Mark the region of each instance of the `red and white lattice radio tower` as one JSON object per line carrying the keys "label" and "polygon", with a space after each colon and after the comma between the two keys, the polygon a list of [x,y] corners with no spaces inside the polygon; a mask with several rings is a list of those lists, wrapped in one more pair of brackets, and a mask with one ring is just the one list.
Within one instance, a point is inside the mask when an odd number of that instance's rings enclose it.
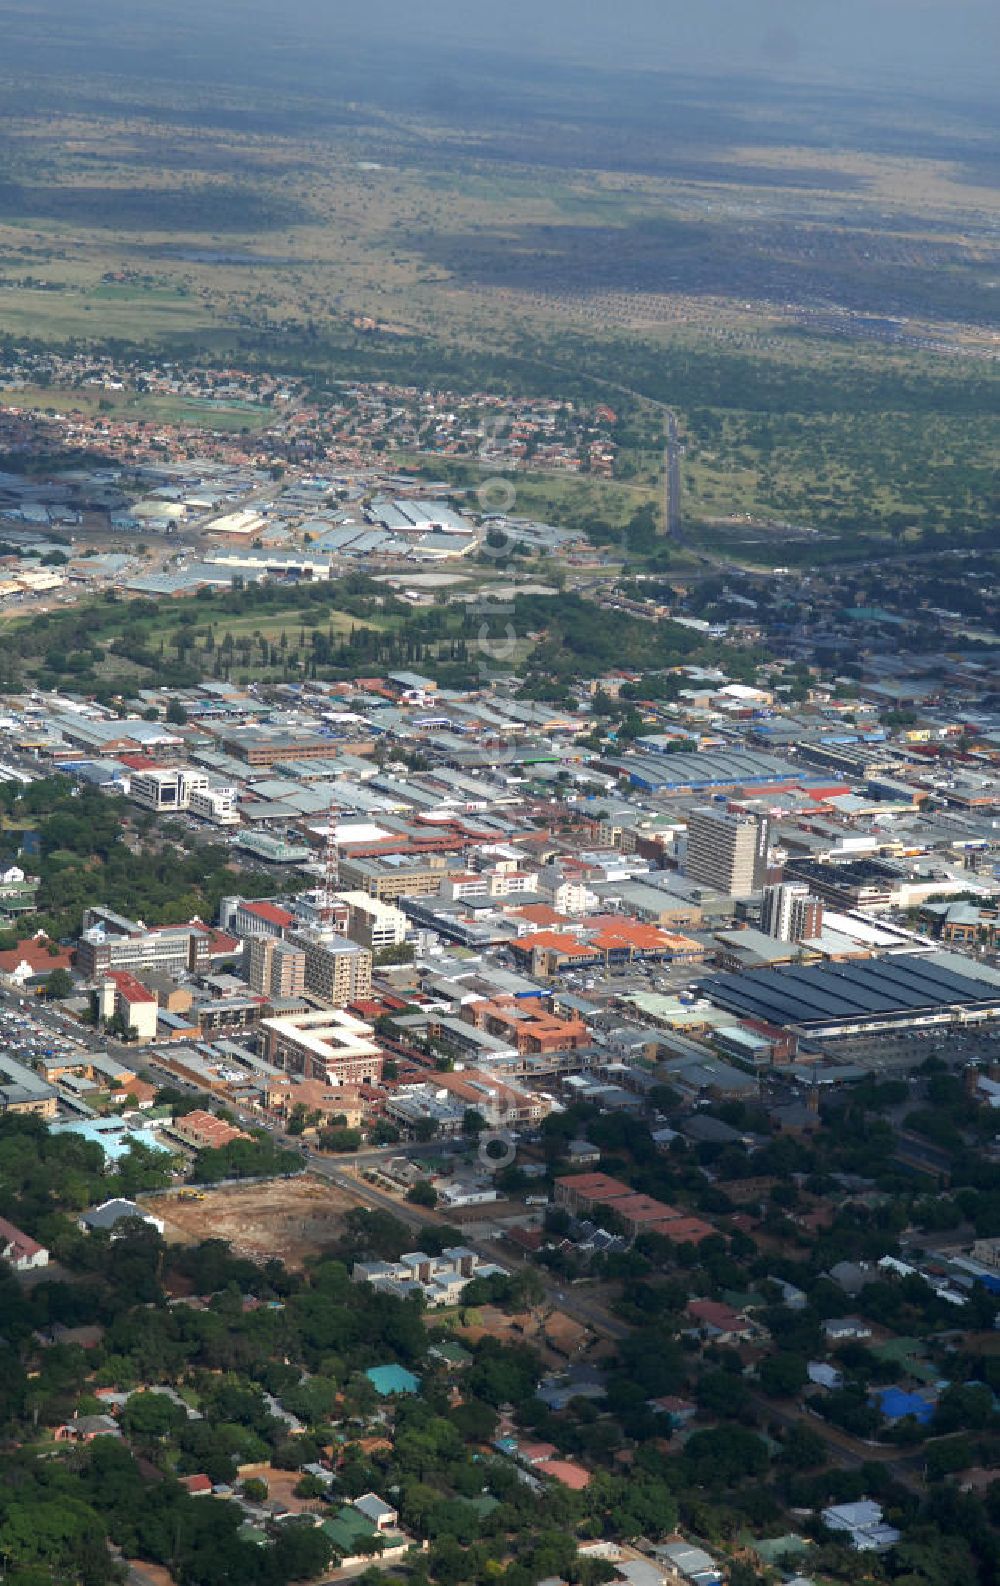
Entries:
{"label": "red and white lattice radio tower", "polygon": [[337,825],[340,812],[339,808],[332,800],[329,807],[324,859],[324,875],[323,898],[324,910],[328,917],[333,910],[339,885],[339,847],[337,837]]}

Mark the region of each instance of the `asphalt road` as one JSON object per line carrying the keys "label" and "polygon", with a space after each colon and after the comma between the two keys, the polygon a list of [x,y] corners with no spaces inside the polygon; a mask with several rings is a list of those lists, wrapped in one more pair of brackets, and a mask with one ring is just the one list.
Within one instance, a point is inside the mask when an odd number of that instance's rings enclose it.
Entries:
{"label": "asphalt road", "polygon": [[[348,1172],[342,1164],[313,1153],[305,1153],[310,1170],[328,1179],[344,1191],[357,1197],[360,1203],[388,1212],[415,1229],[442,1224],[447,1219],[436,1213],[400,1201]],[[620,1340],[629,1336],[630,1328],[615,1317],[595,1298],[572,1286],[562,1288],[540,1268],[535,1268],[543,1284],[549,1304],[606,1337]],[[497,1260],[497,1252],[493,1245],[466,1238],[465,1243],[486,1259]],[[503,1265],[522,1265],[505,1252],[500,1258]]]}
{"label": "asphalt road", "polygon": [[676,416],[668,409],[665,415],[666,437],[664,468],[664,519],[667,535],[676,542],[682,542],[680,443]]}
{"label": "asphalt road", "polygon": [[813,1430],[827,1446],[832,1459],[843,1468],[859,1469],[866,1464],[883,1464],[899,1483],[917,1492],[924,1491],[919,1477],[923,1467],[923,1455],[905,1455],[895,1448],[864,1443],[790,1401],[778,1403],[755,1393],[752,1398],[765,1423],[775,1423],[788,1428],[802,1424]]}

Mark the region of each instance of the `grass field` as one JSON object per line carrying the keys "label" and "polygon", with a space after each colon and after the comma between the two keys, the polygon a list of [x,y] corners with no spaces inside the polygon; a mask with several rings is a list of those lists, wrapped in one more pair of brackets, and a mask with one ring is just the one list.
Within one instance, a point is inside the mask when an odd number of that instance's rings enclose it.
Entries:
{"label": "grass field", "polygon": [[[350,632],[351,628],[374,628],[380,625],[370,620],[351,616],[344,613],[324,610],[321,622],[303,624],[298,613],[292,611],[268,618],[261,613],[255,613],[242,617],[213,617],[212,626],[213,636],[217,644],[224,642],[226,636],[231,636],[235,642],[247,638],[263,638],[272,643],[279,643],[283,633],[290,642],[296,641],[303,630],[307,634],[316,626],[324,632],[331,631],[337,636]],[[153,634],[165,631],[154,626]]]}
{"label": "grass field", "polygon": [[262,429],[272,418],[269,409],[249,404],[218,403],[210,399],[184,398],[110,391],[97,387],[18,386],[0,387],[0,406],[24,408],[55,414],[83,414],[91,417],[102,413],[111,418],[133,421],[154,421],[185,427],[233,431]]}
{"label": "grass field", "polygon": [[38,336],[57,343],[70,338],[151,342],[171,339],[180,334],[196,332],[216,323],[216,317],[205,302],[175,293],[133,295],[127,298],[102,295],[102,288],[81,283],[77,267],[69,264],[59,271],[46,269],[46,279],[53,277],[66,281],[66,290],[56,291],[6,285],[0,291],[0,328],[12,335]]}

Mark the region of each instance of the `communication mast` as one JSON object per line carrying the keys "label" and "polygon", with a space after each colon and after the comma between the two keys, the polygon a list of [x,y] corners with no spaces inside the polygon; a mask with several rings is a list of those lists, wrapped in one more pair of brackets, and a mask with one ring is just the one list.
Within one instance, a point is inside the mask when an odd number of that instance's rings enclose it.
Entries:
{"label": "communication mast", "polygon": [[339,888],[339,847],[337,837],[337,826],[340,810],[337,804],[332,800],[329,807],[324,857],[324,880],[322,901],[324,914],[327,919],[331,917]]}

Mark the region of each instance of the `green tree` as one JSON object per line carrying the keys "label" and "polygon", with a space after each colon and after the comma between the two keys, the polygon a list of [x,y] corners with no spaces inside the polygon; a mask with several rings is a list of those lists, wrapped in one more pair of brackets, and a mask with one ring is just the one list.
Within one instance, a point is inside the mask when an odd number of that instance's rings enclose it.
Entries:
{"label": "green tree", "polygon": [[784,1351],[779,1351],[762,1361],[758,1374],[761,1385],[769,1396],[779,1398],[790,1398],[799,1393],[808,1381],[807,1362],[802,1356]]}
{"label": "green tree", "polygon": [[139,1444],[149,1447],[162,1441],[186,1423],[187,1418],[184,1410],[165,1394],[156,1392],[140,1392],[130,1397],[122,1413],[122,1426]]}
{"label": "green tree", "polygon": [[60,967],[53,970],[45,980],[45,995],[48,1000],[58,1000],[70,996],[74,990],[74,981],[68,970]]}

